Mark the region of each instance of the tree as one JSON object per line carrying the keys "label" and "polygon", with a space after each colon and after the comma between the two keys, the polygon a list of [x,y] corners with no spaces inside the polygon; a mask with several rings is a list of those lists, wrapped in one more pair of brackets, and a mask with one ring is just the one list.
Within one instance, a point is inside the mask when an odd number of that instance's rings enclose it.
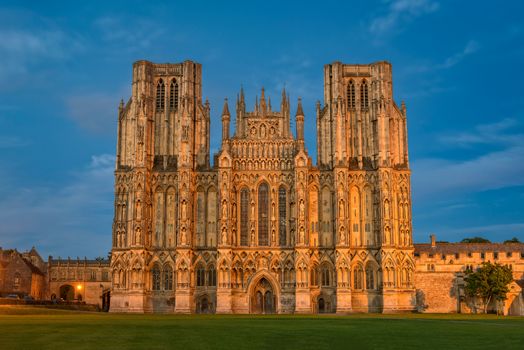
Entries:
{"label": "tree", "polygon": [[493,264],[489,262],[484,262],[482,266],[475,271],[471,270],[466,270],[465,283],[465,292],[467,296],[477,298],[482,301],[484,313],[486,313],[489,303],[494,300],[498,302],[506,300],[509,289],[509,285],[513,280],[512,270],[511,266],[503,265],[497,263]]}
{"label": "tree", "polygon": [[469,238],[465,238],[460,242],[463,243],[491,243],[489,240],[482,237],[475,236],[475,237]]}
{"label": "tree", "polygon": [[504,244],[513,243],[521,243],[519,239],[517,237],[513,237],[513,238],[509,240],[506,240],[505,239]]}

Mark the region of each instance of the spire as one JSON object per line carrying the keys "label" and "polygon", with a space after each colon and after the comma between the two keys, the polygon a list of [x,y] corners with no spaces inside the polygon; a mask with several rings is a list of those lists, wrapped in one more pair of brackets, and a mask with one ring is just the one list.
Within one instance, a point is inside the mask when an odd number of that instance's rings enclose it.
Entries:
{"label": "spire", "polygon": [[242,103],[246,102],[244,100],[244,94],[243,85],[241,85],[240,94],[240,102]]}
{"label": "spire", "polygon": [[298,98],[298,104],[297,109],[296,116],[304,116],[304,114],[302,106],[301,98]]}
{"label": "spire", "polygon": [[268,111],[271,112],[271,99],[272,98],[268,97]]}
{"label": "spire", "polygon": [[228,106],[228,100],[226,97],[224,100],[224,104],[222,114],[224,116],[230,116],[230,114]]}

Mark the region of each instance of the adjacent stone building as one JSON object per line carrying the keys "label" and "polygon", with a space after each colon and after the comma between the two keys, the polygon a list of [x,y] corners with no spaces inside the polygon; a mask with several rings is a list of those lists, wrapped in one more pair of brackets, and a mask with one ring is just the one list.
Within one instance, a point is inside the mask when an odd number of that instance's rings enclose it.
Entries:
{"label": "adjacent stone building", "polygon": [[[415,262],[416,269],[414,281],[417,291],[417,311],[440,313],[463,313],[478,312],[478,305],[474,305],[474,300],[467,298],[464,292],[464,278],[466,269],[476,269],[484,262],[498,263],[512,266],[514,281],[510,285],[510,291],[502,308],[503,314],[518,315],[524,315],[524,300],[523,296],[524,282],[524,243],[446,243],[436,241],[435,235],[431,235],[431,244],[415,244]],[[494,309],[496,305],[492,303],[489,309]]]}
{"label": "adjacent stone building", "polygon": [[109,305],[108,295],[111,285],[111,279],[109,259],[100,258],[92,260],[76,258],[78,259],[55,259],[51,255],[48,260],[48,289],[47,293],[49,300],[59,299],[65,301],[74,301],[97,305],[104,309],[108,309]]}
{"label": "adjacent stone building", "polygon": [[[415,310],[414,264],[411,225],[410,169],[408,160],[405,105],[398,106],[393,100],[391,65],[387,62],[358,65],[337,62],[324,66],[324,102],[316,105],[318,165],[312,164],[304,140],[305,115],[299,98],[295,111],[296,133],[291,130],[291,103],[287,92],[283,90],[276,110],[263,89],[252,110],[248,110],[242,89],[237,97],[233,117],[226,99],[222,112],[222,143],[211,167],[209,150],[210,104],[202,98],[202,66],[189,60],[178,64],[158,64],[139,60],[133,66],[132,96],[126,104],[121,103],[118,116],[118,135],[115,180],[115,207],[111,268],[113,277],[111,312],[130,312],[308,313],[317,312],[383,312]],[[236,123],[230,135],[232,117]]]}
{"label": "adjacent stone building", "polygon": [[25,252],[19,252],[15,249],[7,249],[5,250],[0,247],[0,296],[15,295],[21,297],[26,296],[30,296],[36,299],[44,299],[46,292],[46,265],[34,247],[30,250]]}

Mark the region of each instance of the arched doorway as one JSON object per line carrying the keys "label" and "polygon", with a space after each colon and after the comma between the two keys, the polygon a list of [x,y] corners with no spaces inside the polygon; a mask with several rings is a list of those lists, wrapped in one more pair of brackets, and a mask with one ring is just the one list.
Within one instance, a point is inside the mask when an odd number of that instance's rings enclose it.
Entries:
{"label": "arched doorway", "polygon": [[326,311],[325,301],[324,298],[320,297],[318,300],[318,312],[321,313],[325,313]]}
{"label": "arched doorway", "polygon": [[276,299],[273,288],[271,284],[266,278],[261,278],[258,282],[254,288],[252,293],[251,300],[251,313],[258,314],[271,314],[275,312]]}
{"label": "arched doorway", "polygon": [[205,296],[202,296],[197,299],[196,308],[196,313],[202,314],[213,313],[213,305],[207,295],[203,295]]}
{"label": "arched doorway", "polygon": [[74,290],[73,286],[69,285],[62,285],[60,288],[60,298],[66,301],[73,301],[74,299]]}

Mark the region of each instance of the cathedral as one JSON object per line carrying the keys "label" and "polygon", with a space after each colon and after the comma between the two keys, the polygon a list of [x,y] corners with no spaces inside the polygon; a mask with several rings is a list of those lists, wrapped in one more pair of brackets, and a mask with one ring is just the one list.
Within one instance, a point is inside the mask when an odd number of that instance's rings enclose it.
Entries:
{"label": "cathedral", "polygon": [[[392,65],[384,61],[368,64],[347,64],[336,62],[324,66],[324,100],[316,103],[317,165],[313,164],[304,141],[304,115],[301,99],[292,107],[287,91],[282,91],[278,108],[262,91],[253,108],[247,108],[243,89],[239,92],[234,105],[225,100],[221,114],[222,136],[220,150],[210,160],[210,104],[202,99],[202,65],[191,61],[174,64],[156,64],[144,60],[133,64],[132,97],[119,105],[115,181],[115,210],[112,234],[111,282],[111,312],[193,313],[329,313],[413,311],[415,307],[414,260],[411,221],[411,192],[407,140],[406,107],[393,102]],[[295,119],[296,131],[290,128],[291,118]],[[234,117],[234,133],[230,126]]]}

